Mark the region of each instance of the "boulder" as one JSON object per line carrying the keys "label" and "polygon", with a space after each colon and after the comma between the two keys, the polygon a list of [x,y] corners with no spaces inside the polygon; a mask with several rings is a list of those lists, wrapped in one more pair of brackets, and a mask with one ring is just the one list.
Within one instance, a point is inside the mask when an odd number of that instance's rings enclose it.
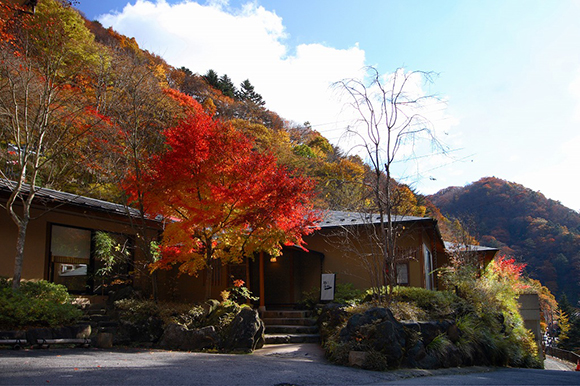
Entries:
{"label": "boulder", "polygon": [[113,345],[113,335],[112,333],[104,332],[99,332],[96,337],[96,341],[95,343],[96,347],[101,348],[111,348]]}
{"label": "boulder", "polygon": [[445,350],[445,351],[440,357],[440,363],[441,367],[447,368],[454,367],[460,367],[463,363],[463,355],[457,346],[453,345],[448,345]]}
{"label": "boulder", "polygon": [[396,366],[400,364],[404,356],[406,344],[406,335],[403,326],[394,317],[390,310],[380,307],[374,307],[361,314],[355,314],[348,320],[347,325],[340,331],[340,338],[343,343],[354,343],[359,346],[362,350],[372,350],[380,353],[385,356],[390,366]]}
{"label": "boulder", "polygon": [[120,320],[116,332],[119,336],[119,340],[127,340],[132,343],[137,342],[141,343],[148,342],[155,343],[159,341],[164,332],[163,325],[163,321],[157,317],[151,316],[144,320],[141,320],[137,323],[125,320]]}
{"label": "boulder", "polygon": [[367,360],[368,354],[367,352],[361,351],[350,351],[349,354],[348,360],[349,366],[363,368]]}
{"label": "boulder", "polygon": [[420,365],[421,361],[423,361],[427,355],[423,342],[419,340],[406,351],[406,356],[404,366],[411,368],[416,368],[421,367]]}
{"label": "boulder", "polygon": [[214,326],[203,327],[199,329],[189,330],[185,327],[175,323],[171,323],[166,327],[158,345],[159,348],[171,350],[200,351],[204,349],[213,348],[217,346],[219,338]]}
{"label": "boulder", "polygon": [[346,320],[349,314],[344,310],[344,305],[339,304],[335,303],[328,303],[322,307],[320,315],[318,319],[318,323],[321,335],[323,342],[327,337],[328,333],[332,332]]}
{"label": "boulder", "polygon": [[224,348],[228,350],[234,351],[251,352],[263,346],[264,342],[264,331],[265,329],[263,321],[260,319],[257,311],[249,308],[243,308],[235,317],[228,329],[225,341]]}

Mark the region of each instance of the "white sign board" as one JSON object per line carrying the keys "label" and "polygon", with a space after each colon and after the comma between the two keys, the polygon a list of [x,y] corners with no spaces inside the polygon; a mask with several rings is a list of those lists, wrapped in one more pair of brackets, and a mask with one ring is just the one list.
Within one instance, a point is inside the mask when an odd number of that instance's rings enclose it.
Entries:
{"label": "white sign board", "polygon": [[329,301],[334,300],[335,290],[335,284],[336,274],[322,274],[321,285],[321,298],[320,296],[321,301]]}

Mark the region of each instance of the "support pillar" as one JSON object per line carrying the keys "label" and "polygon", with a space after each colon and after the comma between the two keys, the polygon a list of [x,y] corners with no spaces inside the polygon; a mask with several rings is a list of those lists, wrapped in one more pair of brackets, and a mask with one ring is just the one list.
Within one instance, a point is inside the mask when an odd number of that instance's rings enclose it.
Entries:
{"label": "support pillar", "polygon": [[264,255],[263,251],[260,251],[259,258],[259,311],[261,312],[266,311],[265,302],[265,297],[264,264]]}

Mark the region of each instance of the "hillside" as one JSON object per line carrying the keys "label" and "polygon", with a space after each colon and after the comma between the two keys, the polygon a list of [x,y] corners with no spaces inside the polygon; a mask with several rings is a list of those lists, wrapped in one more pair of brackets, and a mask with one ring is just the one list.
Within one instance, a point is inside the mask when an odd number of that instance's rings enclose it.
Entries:
{"label": "hillside", "polygon": [[558,299],[564,292],[575,303],[579,301],[580,283],[580,214],[541,194],[518,184],[491,177],[487,177],[464,187],[449,187],[427,198],[439,208],[445,216],[458,218],[483,245],[501,248],[502,252],[515,256],[528,264],[527,269],[530,276],[538,279],[552,291]]}

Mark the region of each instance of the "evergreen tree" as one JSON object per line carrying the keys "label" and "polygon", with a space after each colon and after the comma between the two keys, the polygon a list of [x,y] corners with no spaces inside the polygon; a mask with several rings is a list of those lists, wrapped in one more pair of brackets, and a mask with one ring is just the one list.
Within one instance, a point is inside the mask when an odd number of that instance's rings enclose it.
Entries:
{"label": "evergreen tree", "polygon": [[254,86],[250,83],[249,79],[247,79],[240,84],[240,90],[237,94],[237,99],[244,101],[249,101],[259,106],[265,105],[265,102],[260,94],[256,93]]}
{"label": "evergreen tree", "polygon": [[210,69],[203,77],[209,85],[217,89],[220,89],[220,80],[218,75],[214,70]]}
{"label": "evergreen tree", "polygon": [[222,91],[223,95],[227,96],[231,98],[235,98],[237,91],[235,86],[230,78],[225,74],[219,78],[219,83],[218,88]]}

